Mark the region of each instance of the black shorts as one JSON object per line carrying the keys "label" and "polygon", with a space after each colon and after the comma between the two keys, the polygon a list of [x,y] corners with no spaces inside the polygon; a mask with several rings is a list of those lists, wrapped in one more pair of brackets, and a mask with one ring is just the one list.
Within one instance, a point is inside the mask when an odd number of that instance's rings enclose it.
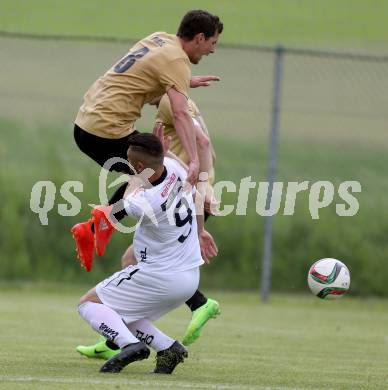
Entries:
{"label": "black shorts", "polygon": [[[129,135],[118,139],[109,139],[100,137],[92,134],[85,131],[75,124],[74,127],[74,138],[79,149],[95,161],[102,167],[108,158],[117,157],[127,160],[127,153],[129,140],[133,135],[139,133],[135,131]],[[116,163],[110,167],[109,171],[124,172],[130,174],[134,174],[127,164],[123,163]]]}

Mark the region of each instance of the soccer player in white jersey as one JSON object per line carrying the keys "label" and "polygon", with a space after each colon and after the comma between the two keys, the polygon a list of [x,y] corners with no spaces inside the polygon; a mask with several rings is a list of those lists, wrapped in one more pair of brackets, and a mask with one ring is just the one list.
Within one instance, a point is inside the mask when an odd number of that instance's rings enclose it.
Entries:
{"label": "soccer player in white jersey", "polygon": [[[207,188],[210,193],[214,193],[211,186],[214,182],[214,171],[215,153],[212,145],[207,127],[201,114],[195,102],[190,97],[188,101],[189,113],[193,120],[195,126],[197,143],[198,154],[200,158],[200,171],[208,173],[208,181],[202,179],[199,189],[203,194]],[[165,137],[170,139],[169,150],[170,154],[177,158],[186,169],[189,161],[188,157],[180,141],[175,128],[172,109],[167,94],[155,99],[151,104],[157,106],[158,110],[156,115],[154,132],[161,141]],[[190,322],[182,339],[182,344],[187,347],[195,341],[201,334],[203,328],[209,319],[214,318],[220,313],[219,303],[213,299],[207,298],[201,291],[197,290],[185,303],[192,313],[192,317]],[[97,342],[91,345],[77,345],[76,350],[82,355],[91,358],[108,359],[121,351],[110,348],[111,343],[104,338],[100,338]],[[133,265],[137,263],[133,253],[133,247],[131,244],[122,257],[122,268],[126,268],[129,265]],[[211,213],[211,206],[210,202],[205,201],[205,212],[204,214],[205,222]],[[105,218],[105,212],[103,222],[107,225],[111,224],[109,220]],[[126,213],[116,214],[125,219]],[[208,200],[212,199],[208,196]]]}
{"label": "soccer player in white jersey", "polygon": [[[119,372],[129,363],[147,358],[150,352],[148,346],[157,351],[155,373],[172,373],[175,367],[187,357],[187,351],[180,343],[161,332],[151,322],[184,303],[198,289],[199,277],[199,266],[217,254],[218,250],[212,236],[204,230],[203,212],[196,212],[192,191],[183,191],[183,184],[187,174],[185,170],[177,161],[164,157],[163,146],[157,137],[152,134],[143,133],[132,136],[128,152],[128,159],[135,171],[139,174],[148,168],[154,170],[147,183],[133,190],[125,197],[124,204],[126,213],[138,221],[133,241],[135,257],[138,263],[117,272],[97,285],[80,299],[79,314],[99,333],[122,351],[110,359],[101,367],[100,372]],[[197,202],[198,206],[204,202]]]}

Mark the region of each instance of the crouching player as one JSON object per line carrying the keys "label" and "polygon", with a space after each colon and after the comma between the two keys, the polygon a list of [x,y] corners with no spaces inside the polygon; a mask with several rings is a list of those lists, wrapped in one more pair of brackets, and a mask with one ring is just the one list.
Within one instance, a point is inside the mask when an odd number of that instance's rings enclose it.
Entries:
{"label": "crouching player", "polygon": [[204,230],[204,222],[203,213],[196,212],[192,193],[183,191],[183,183],[186,177],[186,171],[174,159],[164,158],[163,146],[157,137],[151,134],[135,134],[131,139],[128,151],[128,159],[135,171],[139,174],[149,167],[154,172],[145,184],[127,194],[124,201],[126,214],[138,220],[133,242],[133,251],[138,264],[129,266],[113,275],[100,283],[81,298],[78,312],[92,328],[109,340],[111,347],[122,350],[104,363],[100,372],[119,372],[129,363],[147,358],[150,352],[148,346],[157,351],[155,373],[172,373],[175,367],[187,357],[187,350],[177,341],[164,334],[151,323],[187,301],[199,287],[199,266],[217,254],[218,250],[212,236]]}
{"label": "crouching player", "polygon": [[[189,113],[192,119],[196,132],[196,138],[197,148],[200,164],[200,172],[204,172],[208,174],[208,181],[201,181],[200,185],[208,189],[207,193],[212,193],[211,185],[214,181],[214,170],[215,154],[206,124],[197,106],[193,100],[189,98],[188,103]],[[216,317],[220,313],[219,302],[205,296],[198,288],[193,295],[185,302],[192,313],[192,318],[188,327],[182,340],[183,345],[188,346],[194,342],[201,334],[203,328],[209,319]],[[155,99],[150,104],[155,105],[158,109],[156,117],[156,129],[159,124],[163,124],[163,130],[164,136],[172,139],[168,149],[185,165],[189,164],[189,159],[182,145],[175,129],[172,109],[167,94]],[[119,351],[110,348],[111,343],[103,338],[93,345],[77,345],[76,350],[82,355],[92,358],[108,359],[118,353]],[[131,245],[122,257],[122,268],[133,265],[137,263],[133,253],[133,246]],[[107,225],[113,229],[113,226],[106,220],[103,212],[97,208],[93,210],[94,218],[98,218],[96,225],[101,226]],[[211,196],[207,195],[205,203],[205,221],[211,213]],[[98,243],[99,235],[96,235],[96,242]],[[162,136],[158,135],[159,139],[163,139],[163,133]],[[121,213],[121,217],[125,217],[125,213]]]}

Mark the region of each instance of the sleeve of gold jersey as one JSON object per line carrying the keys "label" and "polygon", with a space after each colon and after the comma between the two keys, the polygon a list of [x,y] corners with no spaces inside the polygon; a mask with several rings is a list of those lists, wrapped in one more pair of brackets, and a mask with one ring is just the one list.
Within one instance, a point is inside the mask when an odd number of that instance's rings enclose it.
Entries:
{"label": "sleeve of gold jersey", "polygon": [[196,104],[193,100],[189,98],[188,103],[188,104],[189,111],[190,115],[194,118],[201,114],[200,113],[198,108]]}
{"label": "sleeve of gold jersey", "polygon": [[171,138],[170,148],[168,149],[173,153],[181,160],[188,165],[189,159],[182,145],[174,126],[174,122],[173,117],[171,106],[168,95],[164,94],[159,104],[157,113],[155,121],[163,123],[165,127],[164,130],[164,136]]}
{"label": "sleeve of gold jersey", "polygon": [[172,87],[181,93],[188,97],[188,93],[190,84],[191,72],[190,67],[187,62],[184,58],[178,58],[167,63],[165,68],[161,69],[159,79],[164,88],[166,92]]}
{"label": "sleeve of gold jersey", "polygon": [[[160,102],[158,107],[158,111],[156,117],[156,122],[161,122],[165,124],[174,126],[173,115],[170,102],[167,94],[164,94]],[[197,115],[200,115],[199,111],[192,99],[188,98],[188,110],[189,114],[192,118],[196,118]]]}
{"label": "sleeve of gold jersey", "polygon": [[173,117],[173,116],[170,103],[169,98],[167,94],[164,94],[159,103],[155,121],[163,123],[166,126],[174,126]]}

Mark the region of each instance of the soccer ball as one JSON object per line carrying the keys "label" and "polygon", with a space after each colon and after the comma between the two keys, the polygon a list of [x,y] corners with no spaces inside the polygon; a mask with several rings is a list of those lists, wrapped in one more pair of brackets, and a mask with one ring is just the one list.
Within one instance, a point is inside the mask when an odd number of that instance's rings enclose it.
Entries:
{"label": "soccer ball", "polygon": [[338,298],[347,292],[350,286],[350,274],[346,265],[340,261],[332,258],[326,258],[316,261],[311,267],[308,273],[308,284],[310,289],[313,294],[322,299],[333,299]]}

